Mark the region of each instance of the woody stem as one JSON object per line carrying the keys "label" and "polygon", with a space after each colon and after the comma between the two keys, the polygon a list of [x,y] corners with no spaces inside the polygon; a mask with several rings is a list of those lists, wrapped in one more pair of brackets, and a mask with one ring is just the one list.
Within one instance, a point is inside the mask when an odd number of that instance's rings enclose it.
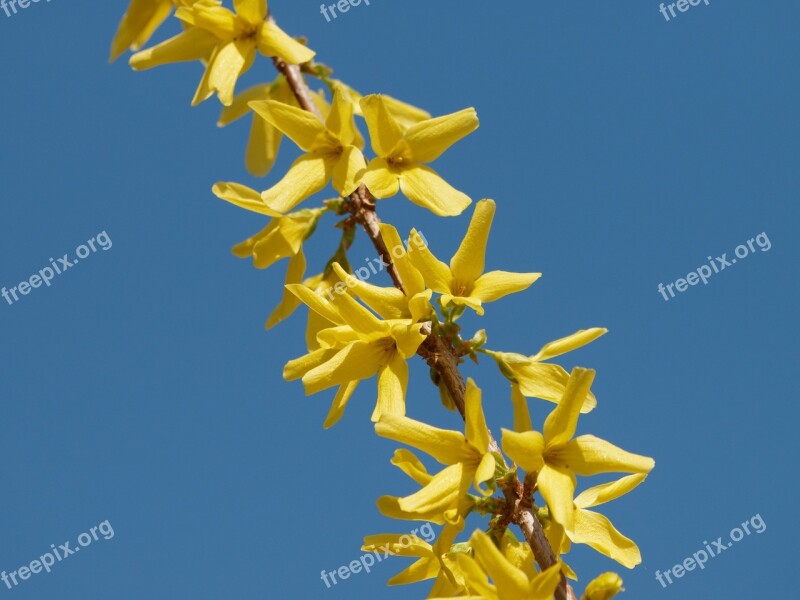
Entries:
{"label": "woody stem", "polygon": [[[458,366],[461,361],[451,342],[431,331],[418,350],[418,354],[436,371],[461,416],[465,418],[465,399],[466,387]],[[530,501],[523,493],[523,486],[515,475],[503,491],[512,509],[512,521],[519,526],[532,550],[535,559],[543,570],[557,563],[557,557],[550,546]],[[380,220],[375,209],[374,197],[363,183],[347,200],[345,207],[362,227],[385,264],[395,287],[405,293],[402,281],[379,229]],[[300,106],[324,121],[323,117],[313,100],[312,94],[299,67],[276,58],[273,62],[277,70],[284,75]],[[556,600],[576,600],[571,586],[563,576],[555,594]],[[489,430],[489,451],[500,453],[500,448]]]}

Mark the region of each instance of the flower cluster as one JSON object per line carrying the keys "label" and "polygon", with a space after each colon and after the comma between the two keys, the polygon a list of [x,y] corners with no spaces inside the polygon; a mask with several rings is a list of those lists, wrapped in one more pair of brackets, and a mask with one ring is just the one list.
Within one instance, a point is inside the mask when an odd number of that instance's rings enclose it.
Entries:
{"label": "flower cluster", "polygon": [[[306,353],[285,365],[284,379],[301,381],[308,395],[335,390],[324,428],[338,423],[361,382],[376,378],[377,390],[372,419],[377,435],[412,448],[397,449],[391,462],[414,481],[416,492],[403,496],[382,496],[377,503],[380,513],[392,519],[430,521],[443,527],[433,545],[419,538],[401,544],[401,535],[385,534],[365,537],[364,551],[384,547],[416,561],[390,581],[392,585],[434,580],[429,598],[465,597],[504,600],[566,598],[575,574],[565,560],[573,544],[585,544],[629,569],[642,562],[638,547],[593,508],[621,497],[642,483],[655,464],[651,458],[633,454],[592,435],[577,435],[578,419],[599,404],[591,390],[595,371],[575,366],[571,372],[552,361],[605,335],[602,328],[586,329],[547,344],[534,356],[488,349],[485,330],[463,338],[460,319],[468,310],[483,318],[488,304],[528,289],[542,274],[486,270],[486,250],[497,205],[491,199],[476,202],[462,243],[447,264],[438,259],[414,229],[405,242],[395,227],[377,220],[374,201],[399,195],[439,216],[458,217],[473,201],[448,183],[429,165],[480,126],[475,109],[468,108],[440,117],[383,94],[362,95],[332,75],[303,40],[291,37],[276,25],[265,0],[234,0],[230,9],[219,0],[132,0],[112,44],[112,61],[130,48],[132,68],[142,70],[170,63],[198,61],[206,68],[194,96],[194,105],[216,95],[223,106],[218,125],[225,126],[250,115],[252,121],[245,161],[249,173],[263,178],[271,173],[284,136],[300,150],[289,170],[260,191],[236,182],[220,182],[212,187],[217,198],[269,219],[261,230],[232,249],[262,270],[288,259],[283,295],[266,324],[270,328],[291,316],[299,306],[307,306]],[[464,431],[444,430],[406,416],[414,410],[407,396],[411,359],[418,354],[428,362],[444,406],[463,415]],[[494,440],[484,410],[489,403],[473,378],[463,381],[457,367],[468,357],[477,363],[485,356],[509,382],[515,423]],[[376,248],[390,263],[395,285],[383,287],[354,277],[347,255],[359,225],[363,226]],[[314,275],[308,275],[304,245],[327,215],[336,217],[342,241]],[[270,59],[279,72],[276,78],[237,93],[237,80],[253,66],[259,54]],[[622,579],[607,572],[587,585],[584,600],[607,600],[622,590]],[[148,48],[144,47],[172,12],[182,25],[180,33]],[[527,406],[530,397],[555,405],[538,429]],[[611,473],[625,475],[578,492],[578,478]],[[489,516],[488,525],[459,540],[470,515]],[[314,204],[313,198],[331,187],[337,196]],[[413,451],[421,451],[440,466],[427,466]],[[517,539],[509,526],[518,525],[525,539]],[[315,92],[308,87],[313,79],[323,86]],[[536,542],[536,527],[547,543]]]}

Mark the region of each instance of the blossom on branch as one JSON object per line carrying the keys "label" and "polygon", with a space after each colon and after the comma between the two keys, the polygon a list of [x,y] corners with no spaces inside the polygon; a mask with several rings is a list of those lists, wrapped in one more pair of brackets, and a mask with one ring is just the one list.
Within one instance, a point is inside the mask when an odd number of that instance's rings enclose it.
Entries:
{"label": "blossom on branch", "polygon": [[206,61],[206,70],[193,99],[193,106],[217,94],[222,105],[232,105],[235,87],[239,76],[248,71],[252,65],[257,53],[270,57],[276,57],[290,64],[301,64],[314,58],[314,52],[282,31],[275,23],[267,18],[267,0],[234,0],[235,12],[214,2],[202,0],[189,6],[181,6],[175,15],[189,26],[184,32],[151,48],[139,52],[131,57],[130,64],[135,70],[143,70],[170,63],[200,60]]}

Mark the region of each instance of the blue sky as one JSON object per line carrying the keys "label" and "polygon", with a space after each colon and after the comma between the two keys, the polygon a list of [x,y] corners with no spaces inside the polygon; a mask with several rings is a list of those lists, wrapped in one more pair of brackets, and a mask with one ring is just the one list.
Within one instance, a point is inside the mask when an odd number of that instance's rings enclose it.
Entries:
{"label": "blue sky", "polygon": [[[795,385],[798,237],[797,2],[710,1],[666,21],[655,2],[441,2],[373,0],[328,23],[313,0],[274,1],[271,8],[287,32],[307,35],[320,58],[359,91],[388,93],[440,114],[475,105],[482,127],[436,162],[441,175],[476,199],[491,197],[499,203],[487,261],[490,268],[545,273],[528,292],[491,305],[485,317],[465,320],[466,329],[488,328],[490,348],[532,354],[544,343],[585,327],[608,326],[610,334],[562,362],[597,369],[598,410],[582,419],[579,429],[656,458],[657,468],[642,487],[602,511],[639,544],[645,562],[625,577],[628,598],[764,597],[789,591],[797,529],[790,475],[797,458]],[[382,519],[373,504],[378,496],[410,492],[409,481],[388,463],[396,444],[375,437],[369,420],[375,383],[364,384],[337,428],[322,431],[330,396],[304,397],[301,384],[281,381],[282,364],[303,353],[301,316],[267,333],[262,325],[278,299],[284,266],[261,272],[230,254],[230,247],[263,227],[264,220],[216,200],[209,191],[216,180],[239,180],[264,189],[276,178],[257,181],[244,174],[246,124],[217,130],[218,102],[189,107],[202,68],[186,64],[138,74],[107,61],[108,47],[125,3],[52,0],[0,18],[0,73],[5,89],[0,130],[3,217],[0,221],[0,286],[11,288],[104,231],[113,243],[11,305],[0,299],[1,450],[4,461],[0,570],[12,571],[108,519],[116,532],[10,590],[0,583],[0,597],[37,598],[420,598],[428,587],[385,589],[385,581],[407,563],[400,558],[327,589],[319,576],[358,557],[362,535],[415,527]],[[399,198],[380,202],[380,215],[401,229],[420,228],[439,257],[449,257],[466,229],[469,215],[443,221]],[[767,526],[664,590],[654,578],[758,513]],[[762,233],[772,244],[667,302],[657,290]],[[442,410],[421,361],[414,361],[408,414],[457,430],[458,417]],[[489,422],[494,431],[511,424],[508,388],[490,363],[465,369],[484,388]],[[585,582],[616,564],[586,548],[575,548],[568,557]],[[324,261],[336,240],[327,220],[309,247],[317,266]],[[273,79],[270,63],[261,59],[242,85]],[[374,255],[362,238],[352,250],[354,264]],[[287,142],[275,174],[296,156]],[[550,407],[531,400],[539,423]]]}

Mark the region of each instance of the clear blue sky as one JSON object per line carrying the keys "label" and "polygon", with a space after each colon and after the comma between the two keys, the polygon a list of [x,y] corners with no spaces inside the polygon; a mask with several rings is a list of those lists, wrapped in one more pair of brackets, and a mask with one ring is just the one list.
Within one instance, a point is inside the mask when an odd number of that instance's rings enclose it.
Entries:
{"label": "clear blue sky", "polygon": [[[658,461],[645,486],[602,511],[643,549],[644,564],[624,575],[629,599],[764,598],[792,591],[797,529],[793,473],[797,458],[797,364],[798,164],[797,1],[711,0],[667,22],[654,2],[445,2],[373,0],[328,24],[313,0],[272,1],[273,13],[288,32],[308,35],[320,58],[359,91],[389,93],[440,114],[475,105],[482,128],[436,163],[442,175],[475,198],[496,198],[499,208],[489,254],[489,267],[545,273],[529,292],[498,303],[466,326],[488,328],[491,348],[532,354],[545,342],[587,326],[608,326],[611,334],[563,362],[597,369],[598,408],[579,427]],[[385,581],[407,564],[400,558],[327,590],[319,575],[358,558],[362,535],[413,528],[380,518],[373,501],[382,494],[408,492],[411,483],[388,463],[396,444],[375,437],[369,421],[375,383],[365,384],[339,427],[321,430],[330,396],[304,397],[301,384],[281,381],[282,364],[302,353],[303,317],[267,333],[262,325],[278,298],[284,267],[261,273],[230,254],[230,246],[260,229],[265,221],[214,199],[209,189],[219,179],[268,186],[244,175],[245,123],[217,130],[218,102],[188,107],[202,68],[191,64],[133,74],[123,61],[109,67],[106,53],[125,3],[52,0],[0,18],[0,75],[4,90],[0,128],[0,256],[0,286],[12,287],[104,230],[114,243],[12,305],[0,299],[0,451],[3,457],[0,570],[12,571],[107,519],[116,533],[10,591],[0,583],[0,599],[420,598],[428,587],[385,589]],[[381,215],[401,229],[420,228],[438,255],[448,258],[466,229],[466,218],[440,220],[398,198],[380,203]],[[663,590],[655,577],[757,513],[768,526]],[[667,302],[656,290],[763,232],[773,244]],[[443,411],[420,361],[414,362],[409,415],[458,429],[458,417]],[[492,428],[510,425],[508,388],[488,363],[467,370],[483,387]],[[575,548],[568,559],[586,581],[616,564],[586,548]],[[318,265],[335,241],[327,220],[309,250]],[[261,59],[243,84],[272,79],[270,63]],[[353,263],[374,255],[362,239],[353,250]],[[286,143],[276,174],[295,156]],[[539,423],[549,407],[532,400]]]}

